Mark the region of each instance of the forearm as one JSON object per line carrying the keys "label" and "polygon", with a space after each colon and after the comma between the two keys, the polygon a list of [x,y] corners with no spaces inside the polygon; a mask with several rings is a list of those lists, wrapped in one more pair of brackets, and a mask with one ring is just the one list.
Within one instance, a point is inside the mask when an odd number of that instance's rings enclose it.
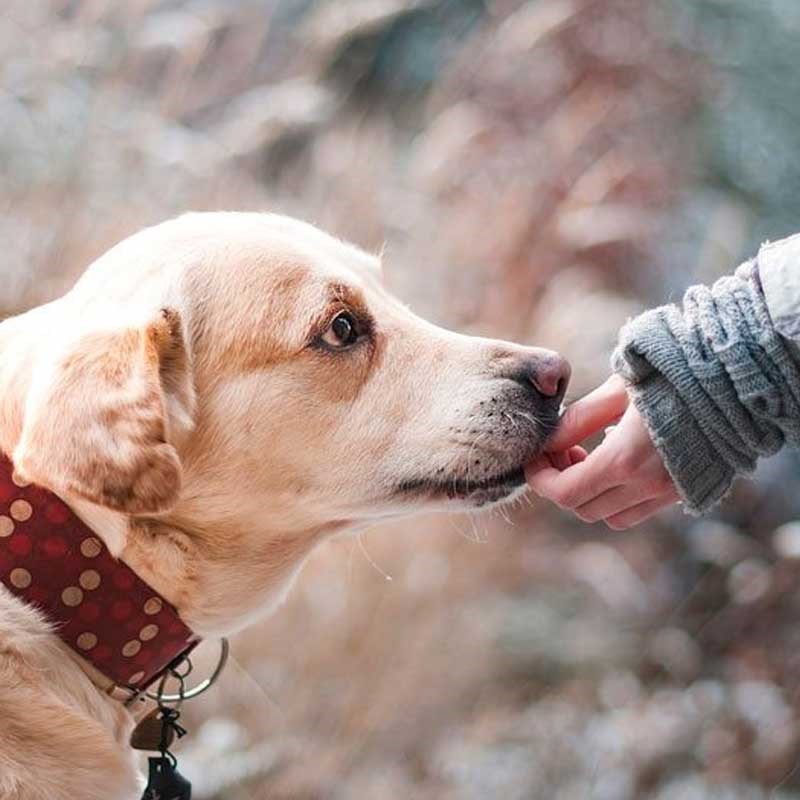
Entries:
{"label": "forearm", "polygon": [[711,287],[695,286],[686,293],[682,309],[672,304],[646,312],[624,326],[613,360],[614,369],[621,374],[659,452],[682,497],[686,509],[696,514],[709,509],[727,493],[736,475],[751,473],[760,457],[775,453],[786,443],[800,445],[800,371],[787,341],[775,330],[760,281],[757,261],[752,261]]}

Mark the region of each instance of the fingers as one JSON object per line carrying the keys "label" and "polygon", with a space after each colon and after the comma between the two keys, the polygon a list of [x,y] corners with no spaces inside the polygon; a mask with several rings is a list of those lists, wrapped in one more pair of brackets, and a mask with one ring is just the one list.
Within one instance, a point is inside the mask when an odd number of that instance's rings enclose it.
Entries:
{"label": "fingers", "polygon": [[568,451],[556,451],[558,452],[546,453],[553,468],[562,471],[573,465]]}
{"label": "fingers", "polygon": [[559,427],[546,445],[549,452],[567,450],[598,431],[615,422],[621,417],[628,405],[628,395],[623,381],[619,376],[613,375],[602,385],[568,407],[562,417]]}
{"label": "fingers", "polygon": [[604,521],[611,529],[620,531],[625,530],[641,523],[661,510],[675,503],[677,499],[677,495],[674,496],[654,498],[627,509],[622,512],[608,518]]}
{"label": "fingers", "polygon": [[527,465],[526,472],[529,476],[535,474],[544,469],[555,469],[559,471],[563,471],[576,464],[585,460],[588,454],[586,450],[580,446],[574,446],[565,451],[549,453],[543,453]]}
{"label": "fingers", "polygon": [[[526,468],[526,477],[530,486],[537,494],[574,513],[580,519],[587,522],[605,521],[612,529],[621,530],[641,522],[678,499],[677,491],[635,405],[630,404],[622,379],[612,377],[603,385],[567,409],[562,426],[548,445],[548,451]],[[612,423],[617,423],[591,454],[575,443]]]}
{"label": "fingers", "polygon": [[672,495],[670,482],[659,477],[651,480],[644,480],[632,481],[608,490],[600,494],[585,504],[575,509],[575,514],[582,520],[589,523],[603,520],[607,520],[630,509],[637,507],[654,498],[665,498]]}
{"label": "fingers", "polygon": [[564,451],[552,452],[547,454],[552,466],[561,471],[562,471],[584,460],[588,454],[584,448],[576,445]]}
{"label": "fingers", "polygon": [[533,463],[526,468],[526,477],[531,488],[540,496],[554,502],[562,508],[569,509],[576,509],[619,483],[614,470],[607,468],[606,452],[602,447],[587,456],[576,454],[581,460],[562,471],[553,466],[542,466],[542,460]]}
{"label": "fingers", "polygon": [[570,459],[570,466],[574,465],[583,461],[588,457],[588,452],[581,446],[577,445],[572,447],[567,451]]}

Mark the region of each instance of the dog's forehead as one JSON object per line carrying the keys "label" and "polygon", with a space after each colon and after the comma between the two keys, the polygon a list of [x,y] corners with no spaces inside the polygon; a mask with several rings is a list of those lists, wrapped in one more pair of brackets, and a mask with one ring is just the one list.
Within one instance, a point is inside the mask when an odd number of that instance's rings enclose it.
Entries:
{"label": "dog's forehead", "polygon": [[290,273],[303,276],[305,285],[316,285],[324,287],[332,285],[342,285],[368,292],[370,287],[381,285],[381,275],[379,262],[371,256],[343,242],[332,240],[323,246],[305,241],[281,239],[269,245],[265,254],[267,262],[271,262],[270,278],[280,283],[283,276]]}
{"label": "dog's forehead", "polygon": [[381,284],[381,266],[378,258],[349,243],[336,238],[303,221],[272,214],[224,213],[220,214],[194,214],[181,218],[179,232],[186,248],[204,250],[200,269],[216,274],[216,278],[252,290],[258,283],[264,291],[277,292],[285,296],[293,290],[307,303],[315,287],[324,294],[325,286],[332,284],[348,285],[365,290]]}
{"label": "dog's forehead", "polygon": [[310,224],[300,220],[273,214],[266,214],[262,216],[263,225],[284,241],[288,241],[297,248],[298,256],[307,258],[324,272],[333,269],[338,269],[344,273],[351,272],[360,277],[379,278],[381,270],[380,259],[354,245],[330,235]]}

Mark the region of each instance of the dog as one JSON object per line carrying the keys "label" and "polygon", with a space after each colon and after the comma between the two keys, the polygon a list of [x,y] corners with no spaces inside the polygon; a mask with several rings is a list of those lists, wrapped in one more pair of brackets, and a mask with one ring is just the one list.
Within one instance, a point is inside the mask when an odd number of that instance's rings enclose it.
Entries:
{"label": "dog", "polygon": [[[424,511],[473,509],[514,499],[524,491],[524,465],[539,454],[556,425],[569,374],[569,365],[554,352],[450,332],[420,319],[382,287],[380,260],[305,223],[271,213],[190,213],[135,234],[99,257],[66,296],[0,323],[0,450],[13,461],[16,479],[41,486],[60,497],[108,549],[177,610],[181,620],[200,637],[227,637],[269,613],[280,603],[309,553],[324,539],[387,518]],[[136,755],[128,744],[135,719],[120,701],[101,691],[97,670],[58,636],[44,614],[0,585],[0,797],[12,800],[134,800],[142,791]]]}

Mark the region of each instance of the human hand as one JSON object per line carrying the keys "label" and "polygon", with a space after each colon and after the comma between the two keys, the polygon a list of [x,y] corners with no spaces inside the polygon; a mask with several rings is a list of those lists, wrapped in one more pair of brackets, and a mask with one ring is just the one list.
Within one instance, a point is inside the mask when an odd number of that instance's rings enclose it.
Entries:
{"label": "human hand", "polygon": [[[630,400],[622,379],[615,374],[599,387],[567,408],[559,427],[547,446],[547,452],[526,467],[526,476],[530,486],[537,494],[576,514],[582,521],[591,522],[602,520],[613,530],[624,530],[645,520],[663,508],[679,501],[679,495],[652,441],[639,412]],[[589,454],[578,443],[609,425],[614,425],[600,445]]]}

